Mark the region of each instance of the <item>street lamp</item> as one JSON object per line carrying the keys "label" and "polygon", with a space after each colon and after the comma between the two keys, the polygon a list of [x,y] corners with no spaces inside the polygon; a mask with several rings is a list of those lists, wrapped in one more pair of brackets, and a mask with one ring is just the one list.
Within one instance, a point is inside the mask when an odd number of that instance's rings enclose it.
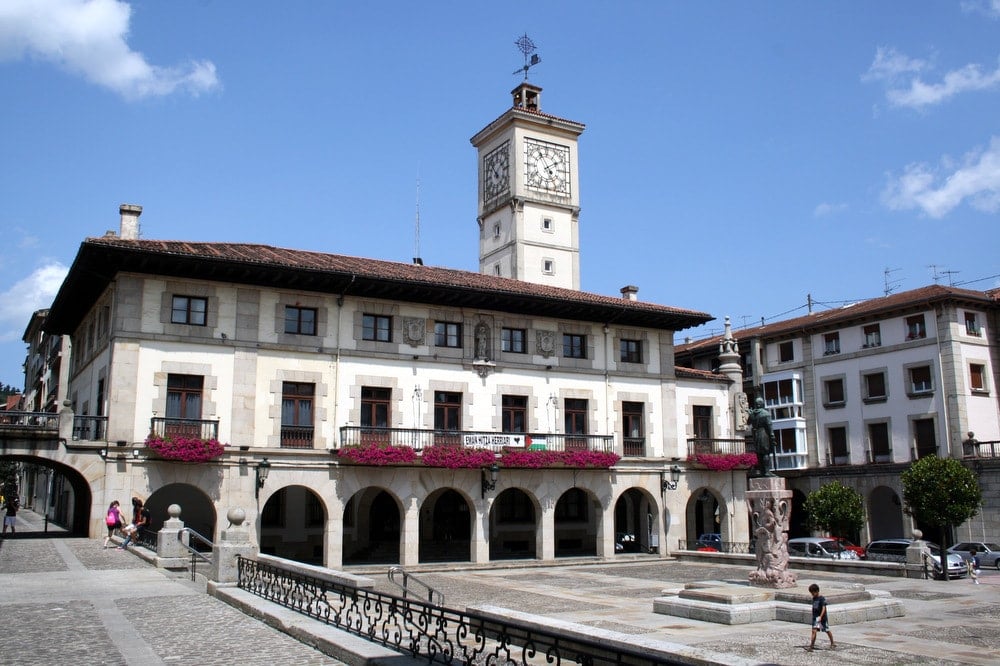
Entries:
{"label": "street lamp", "polygon": [[265,456],[255,467],[256,483],[255,497],[259,498],[260,489],[263,487],[268,476],[271,464]]}
{"label": "street lamp", "polygon": [[[490,491],[495,490],[498,477],[499,468],[498,463],[494,462],[487,468],[481,469],[482,485],[482,498],[485,499],[487,492]],[[487,470],[489,473],[487,476]]]}
{"label": "street lamp", "polygon": [[671,490],[676,490],[682,470],[676,465],[672,465],[669,471],[670,473],[670,478],[666,479],[666,472],[661,472],[661,486],[663,491]]}

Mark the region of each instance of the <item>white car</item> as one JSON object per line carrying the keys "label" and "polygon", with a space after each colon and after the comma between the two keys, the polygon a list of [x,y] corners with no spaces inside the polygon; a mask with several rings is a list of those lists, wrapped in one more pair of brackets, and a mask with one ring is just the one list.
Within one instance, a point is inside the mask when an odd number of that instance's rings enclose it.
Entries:
{"label": "white car", "polygon": [[825,537],[801,537],[788,540],[788,552],[790,556],[833,559],[846,560],[857,560],[858,556],[856,552],[844,548],[838,541]]}

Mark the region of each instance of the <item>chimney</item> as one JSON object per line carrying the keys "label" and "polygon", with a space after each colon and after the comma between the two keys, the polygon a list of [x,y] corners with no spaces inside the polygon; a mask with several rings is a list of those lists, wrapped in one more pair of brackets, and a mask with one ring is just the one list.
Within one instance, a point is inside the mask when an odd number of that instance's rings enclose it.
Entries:
{"label": "chimney", "polygon": [[632,301],[637,301],[638,287],[633,285],[627,285],[620,290],[623,298]]}
{"label": "chimney", "polygon": [[138,205],[126,204],[122,204],[119,209],[120,213],[120,230],[119,234],[120,238],[130,240],[137,240],[139,237],[139,218],[142,211],[142,207]]}

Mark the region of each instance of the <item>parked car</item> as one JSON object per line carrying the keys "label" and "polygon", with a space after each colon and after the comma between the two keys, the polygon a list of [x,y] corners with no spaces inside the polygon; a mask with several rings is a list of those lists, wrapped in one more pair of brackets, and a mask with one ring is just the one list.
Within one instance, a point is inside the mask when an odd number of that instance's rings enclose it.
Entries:
{"label": "parked car", "polygon": [[723,550],[721,534],[715,533],[704,533],[699,536],[695,546],[695,550],[709,549],[721,552]]}
{"label": "parked car", "polygon": [[855,552],[847,549],[838,542],[828,537],[801,537],[788,540],[788,552],[790,556],[847,560],[857,560],[859,556]]}
{"label": "parked car", "polygon": [[[906,562],[906,550],[914,540],[900,538],[898,539],[884,539],[873,541],[866,546],[866,560],[875,561]],[[963,557],[956,553],[947,553],[947,565],[949,578],[960,578],[967,575],[967,568]],[[930,555],[935,577],[941,577],[940,564],[940,547],[932,542],[926,542]]]}
{"label": "parked car", "polygon": [[856,553],[859,559],[865,559],[866,553],[864,547],[855,544],[851,541],[843,537],[835,536],[830,536],[829,538],[837,542],[846,549]]}
{"label": "parked car", "polygon": [[634,534],[619,532],[615,534],[615,552],[638,552],[639,548],[638,543]]}
{"label": "parked car", "polygon": [[1000,570],[1000,545],[992,542],[961,542],[947,549],[949,553],[956,553],[967,559],[971,558],[970,552],[972,548],[975,548],[980,561],[980,568],[990,567],[994,567]]}

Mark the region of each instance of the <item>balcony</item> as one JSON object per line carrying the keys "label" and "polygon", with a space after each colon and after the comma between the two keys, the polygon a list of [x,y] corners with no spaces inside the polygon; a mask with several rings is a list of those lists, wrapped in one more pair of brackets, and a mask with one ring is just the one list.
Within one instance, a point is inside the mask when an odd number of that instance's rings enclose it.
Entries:
{"label": "balcony", "polygon": [[58,431],[59,421],[59,415],[55,413],[45,412],[5,411],[0,411],[0,426],[18,427],[33,430],[53,430]]}
{"label": "balcony", "polygon": [[623,457],[643,457],[647,455],[645,449],[645,437],[625,437],[623,440]]}
{"label": "balcony", "polygon": [[164,439],[187,438],[194,438],[206,440],[218,438],[218,429],[219,423],[218,419],[214,420],[191,419],[164,417],[153,417],[150,421],[150,434]]}
{"label": "balcony", "polygon": [[314,445],[314,428],[311,426],[281,426],[281,440],[280,444],[282,448],[312,449]]}
{"label": "balcony", "polygon": [[728,455],[733,454],[741,454],[750,452],[754,452],[753,447],[747,438],[691,438],[687,440],[687,452],[688,458],[697,454],[724,454]]}
{"label": "balcony", "polygon": [[431,446],[460,446],[489,449],[499,452],[504,448],[526,448],[559,451],[586,450],[606,452],[614,452],[614,443],[612,435],[599,435],[548,433],[503,433],[479,431],[454,431],[353,426],[345,426],[340,429],[340,448],[375,443],[394,446],[408,446],[418,451]]}
{"label": "balcony", "polygon": [[102,441],[106,439],[107,423],[107,416],[74,416],[73,428],[73,432],[72,436],[74,440],[93,441]]}

